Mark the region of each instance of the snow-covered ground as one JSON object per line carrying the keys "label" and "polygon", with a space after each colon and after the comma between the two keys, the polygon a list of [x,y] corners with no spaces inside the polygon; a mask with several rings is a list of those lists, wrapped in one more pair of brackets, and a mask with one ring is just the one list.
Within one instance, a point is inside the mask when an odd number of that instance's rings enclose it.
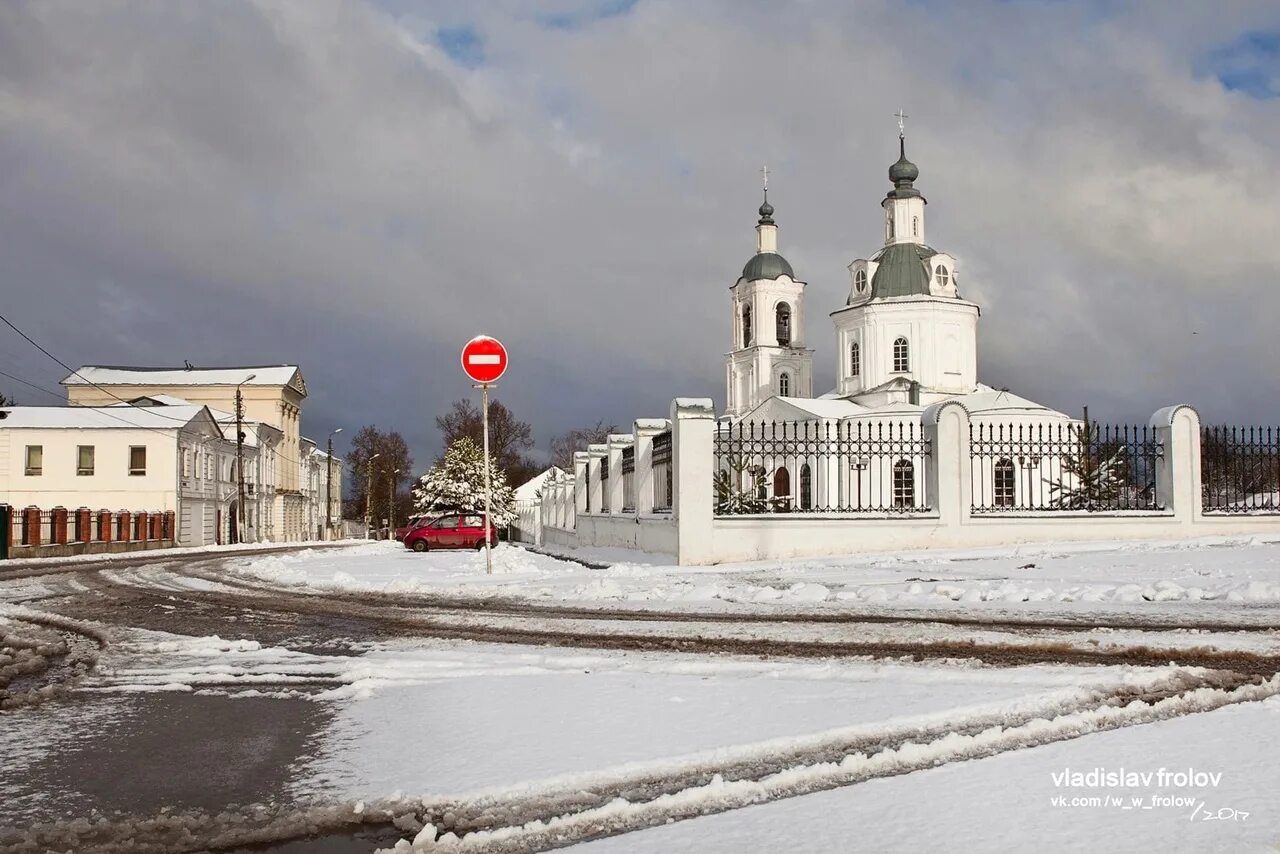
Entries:
{"label": "snow-covered ground", "polygon": [[370,544],[341,551],[249,558],[236,566],[240,574],[275,585],[330,591],[356,590],[395,593],[430,593],[458,597],[517,597],[543,601],[705,608],[798,606],[872,610],[955,608],[1071,611],[1197,608],[1209,613],[1246,608],[1280,609],[1280,537],[1214,538],[1167,542],[1026,545],[999,549],[939,551],[688,567],[649,563],[643,553],[631,553],[629,562],[617,561],[619,549],[605,554],[584,550],[583,557],[615,560],[608,569],[595,569],[504,544],[494,551],[494,574],[486,574],[483,553],[411,553],[393,543]]}
{"label": "snow-covered ground", "polygon": [[[1266,734],[1280,731],[1280,697],[1261,702],[1229,706],[1211,712],[1117,730],[917,772],[653,828],[578,846],[584,853],[663,851],[671,854],[760,851],[941,851],[986,852],[1059,851],[1118,852],[1274,852],[1280,844],[1280,743]],[[1168,776],[1137,777],[1128,785],[1091,785],[1087,775],[1097,769],[1151,775],[1192,771],[1220,776],[1205,783]],[[1081,786],[1070,787],[1060,775],[1065,771],[1086,774]]]}
{"label": "snow-covered ground", "polygon": [[[1211,676],[1198,668],[1046,665],[995,668],[957,659],[925,663],[570,649],[408,638],[287,649],[251,639],[231,640],[112,626],[95,671],[78,685],[85,703],[26,708],[4,715],[0,738],[0,800],[21,815],[58,815],[63,805],[89,802],[73,789],[51,796],[28,783],[45,759],[121,726],[117,703],[133,728],[146,727],[148,704],[245,703],[313,710],[305,745],[274,789],[295,803],[354,805],[364,801],[422,805],[553,804],[568,791],[607,798],[598,805],[542,814],[561,817],[494,832],[513,844],[589,837],[592,827],[615,827],[621,835],[584,845],[606,851],[948,850],[1237,851],[1280,845],[1280,749],[1271,735],[1280,723],[1279,680],[1239,687],[1200,684]],[[372,543],[331,551],[235,558],[228,577],[171,565],[103,570],[102,582],[157,591],[155,608],[181,610],[201,592],[246,593],[240,585],[297,592],[411,594],[394,603],[404,626],[413,622],[412,595],[437,597],[422,618],[438,625],[541,626],[567,617],[524,610],[454,608],[447,598],[642,609],[642,619],[611,620],[601,613],[571,615],[579,631],[679,635],[715,631],[732,638],[803,641],[926,642],[958,639],[1007,648],[1030,644],[1196,647],[1276,653],[1280,589],[1280,546],[1255,540],[1059,546],[696,567],[617,562],[598,570],[504,544],[488,576],[482,552],[411,553],[396,544]],[[693,620],[687,612],[868,612],[894,612],[1172,615],[1264,627],[1261,631],[1106,629],[1091,631],[917,622]],[[79,590],[71,575],[0,584],[0,624],[31,622]],[[1222,775],[1216,783],[1067,786],[1053,775],[1098,769],[1155,774],[1162,769]],[[636,781],[674,779],[706,771],[708,779],[654,798]],[[754,762],[778,770],[758,779],[715,779],[713,769]],[[863,742],[880,747],[823,759],[824,749]],[[264,595],[264,604],[284,609],[293,598]],[[383,602],[365,598],[350,605],[378,610]],[[463,849],[484,843],[484,833],[464,838]],[[659,828],[666,809],[684,820]]]}

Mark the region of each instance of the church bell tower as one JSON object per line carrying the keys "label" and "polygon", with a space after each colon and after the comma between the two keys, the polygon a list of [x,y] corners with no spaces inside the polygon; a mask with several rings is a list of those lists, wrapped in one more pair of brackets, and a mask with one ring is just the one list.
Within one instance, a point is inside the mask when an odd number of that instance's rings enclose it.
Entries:
{"label": "church bell tower", "polygon": [[773,218],[774,209],[767,199],[767,169],[763,169],[765,180],[763,204],[759,208],[756,253],[747,263],[731,291],[733,334],[732,349],[726,356],[726,414],[734,418],[741,417],[772,396],[800,398],[812,398],[812,351],[804,346],[804,323],[803,294],[806,282],[797,280],[789,262],[777,252],[777,225]]}

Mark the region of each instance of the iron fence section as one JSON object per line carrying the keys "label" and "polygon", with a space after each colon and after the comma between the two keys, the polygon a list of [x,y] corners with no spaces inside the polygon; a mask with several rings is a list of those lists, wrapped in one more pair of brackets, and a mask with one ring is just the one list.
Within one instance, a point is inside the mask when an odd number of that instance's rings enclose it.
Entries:
{"label": "iron fence section", "polygon": [[654,436],[652,442],[652,459],[655,466],[661,463],[670,463],[672,459],[672,435],[670,430],[667,430]]}
{"label": "iron fence section", "polygon": [[652,449],[653,506],[655,512],[669,512],[672,508],[673,500],[672,435],[670,430],[654,435]]}
{"label": "iron fence section", "polygon": [[933,497],[927,494],[927,469],[931,459],[931,444],[917,421],[880,420],[843,422],[741,422],[721,425],[713,440],[715,474],[714,507],[718,515],[800,512],[807,513],[879,513],[908,514],[930,511]]}
{"label": "iron fence section", "polygon": [[1202,505],[1204,512],[1230,514],[1280,514],[1280,427],[1208,426],[1202,429],[1201,455]]}
{"label": "iron fence section", "polygon": [[972,513],[991,514],[1025,511],[1164,511],[1158,499],[1157,474],[1165,450],[1148,425],[1103,425],[1094,423],[1061,422],[1038,424],[971,424],[970,431]]}

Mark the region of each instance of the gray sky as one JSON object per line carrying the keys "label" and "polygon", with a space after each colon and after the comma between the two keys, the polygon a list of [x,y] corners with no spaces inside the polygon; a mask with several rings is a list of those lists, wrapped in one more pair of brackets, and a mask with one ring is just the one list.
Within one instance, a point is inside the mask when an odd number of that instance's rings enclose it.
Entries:
{"label": "gray sky", "polygon": [[[471,390],[458,365],[459,346],[479,331],[502,338],[513,359],[497,395],[532,424],[541,451],[552,434],[585,422],[663,416],[673,396],[711,396],[723,404],[723,355],[730,342],[728,289],[753,250],[760,163],[768,162],[782,250],[808,285],[806,338],[816,349],[819,389],[835,383],[830,312],[847,296],[847,262],[877,249],[887,166],[896,158],[895,109],[907,110],[909,155],[920,167],[931,245],[958,256],[962,292],[980,303],[979,379],[1074,413],[1085,403],[1099,419],[1142,419],[1164,403],[1191,402],[1208,421],[1280,422],[1280,190],[1280,3],[1153,3],[578,0],[574,2],[12,2],[0,3],[0,288],[4,313],[67,363],[204,365],[299,362],[310,384],[303,431],[321,439],[332,427],[400,429],[423,464],[438,450],[434,417]],[[0,370],[55,390],[61,369],[6,330],[0,330]],[[0,376],[0,390],[31,404],[53,400]]]}

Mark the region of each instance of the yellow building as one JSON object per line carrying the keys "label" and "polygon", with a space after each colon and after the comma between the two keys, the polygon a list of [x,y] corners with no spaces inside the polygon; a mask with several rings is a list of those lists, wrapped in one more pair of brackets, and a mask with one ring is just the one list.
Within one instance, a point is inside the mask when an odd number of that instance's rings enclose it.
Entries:
{"label": "yellow building", "polygon": [[308,477],[308,462],[301,446],[300,415],[307,388],[299,367],[291,365],[210,368],[157,368],[110,366],[84,366],[63,380],[71,406],[104,406],[160,396],[168,396],[235,414],[237,389],[241,395],[243,421],[263,423],[280,431],[283,437],[276,449],[278,457],[271,529],[276,540],[294,541],[316,536],[309,529],[308,499],[304,492]]}

